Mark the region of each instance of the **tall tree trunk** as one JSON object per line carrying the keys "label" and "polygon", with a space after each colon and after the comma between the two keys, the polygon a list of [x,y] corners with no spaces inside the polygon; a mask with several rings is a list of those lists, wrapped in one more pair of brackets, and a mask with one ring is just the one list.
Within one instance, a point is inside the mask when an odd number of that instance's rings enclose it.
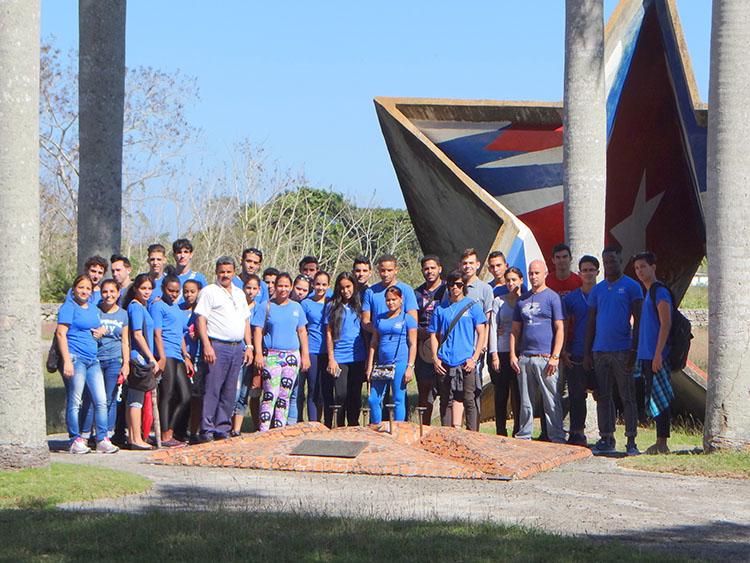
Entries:
{"label": "tall tree trunk", "polygon": [[96,254],[108,257],[114,252],[119,252],[121,243],[122,199],[122,165],[125,59],[126,0],[79,0],[79,119],[80,161],[77,224],[78,265],[80,270],[87,257]]}
{"label": "tall tree trunk", "polygon": [[38,166],[39,72],[40,59],[39,34],[40,0],[4,0],[0,8],[0,165],[0,327],[0,469],[40,466],[49,464],[49,451],[46,441],[43,379],[40,358],[39,253],[39,172]]}
{"label": "tall tree trunk", "polygon": [[750,13],[747,0],[713,0],[709,96],[707,232],[707,252],[710,266],[709,321],[709,374],[703,446],[707,449],[750,447],[750,367],[746,364],[750,341],[750,294],[745,281],[750,265],[748,242],[750,238],[750,152],[747,145],[746,125],[750,119],[748,88],[750,81],[750,58],[747,49],[750,44]]}
{"label": "tall tree trunk", "polygon": [[[603,0],[566,0],[564,107],[563,179],[565,235],[575,261],[583,254],[599,254],[604,242],[606,179],[606,112],[603,57],[604,51]],[[552,249],[541,249],[546,253]]]}

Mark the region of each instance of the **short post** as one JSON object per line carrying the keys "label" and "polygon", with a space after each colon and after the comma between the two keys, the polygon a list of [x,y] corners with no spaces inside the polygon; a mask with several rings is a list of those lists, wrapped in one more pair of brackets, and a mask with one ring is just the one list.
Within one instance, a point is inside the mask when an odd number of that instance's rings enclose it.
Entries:
{"label": "short post", "polygon": [[332,405],[331,407],[333,415],[333,422],[332,426],[334,429],[338,427],[338,413],[341,408],[341,405]]}
{"label": "short post", "polygon": [[362,407],[361,412],[362,410],[362,414],[363,426],[368,426],[370,419],[370,408],[368,407]]}
{"label": "short post", "polygon": [[419,425],[419,433],[421,439],[423,435],[423,418],[425,413],[427,409],[427,407],[421,406],[417,406],[416,409],[418,413]]}
{"label": "short post", "polygon": [[393,434],[393,423],[395,412],[395,404],[391,403],[389,403],[385,405],[388,410],[389,414],[389,434]]}

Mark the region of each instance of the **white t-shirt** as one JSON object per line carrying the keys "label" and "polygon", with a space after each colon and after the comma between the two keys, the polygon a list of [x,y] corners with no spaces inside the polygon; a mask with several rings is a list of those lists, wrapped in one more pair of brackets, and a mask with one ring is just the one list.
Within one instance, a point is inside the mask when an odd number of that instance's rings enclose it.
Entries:
{"label": "white t-shirt", "polygon": [[245,330],[249,315],[249,310],[244,292],[239,288],[231,284],[229,289],[225,289],[216,283],[207,286],[200,291],[195,309],[196,314],[206,318],[208,337],[224,341],[237,342],[244,340]]}

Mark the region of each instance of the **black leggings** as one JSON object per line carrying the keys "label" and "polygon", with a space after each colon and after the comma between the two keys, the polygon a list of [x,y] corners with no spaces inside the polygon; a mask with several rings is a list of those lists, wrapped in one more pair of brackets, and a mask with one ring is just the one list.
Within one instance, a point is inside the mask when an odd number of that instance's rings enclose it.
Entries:
{"label": "black leggings", "polygon": [[187,375],[184,363],[174,358],[167,358],[165,368],[159,385],[158,396],[159,415],[162,432],[175,428],[184,417],[190,405],[191,391],[190,381]]}
{"label": "black leggings", "polygon": [[510,352],[498,352],[500,367],[499,373],[490,368],[490,374],[491,380],[494,385],[494,397],[496,432],[497,435],[507,436],[507,430],[506,426],[508,410],[507,408],[509,396],[513,413],[513,429],[512,436],[515,436],[519,430],[519,418],[520,396],[517,376],[510,363]]}
{"label": "black leggings", "polygon": [[364,380],[364,362],[338,363],[341,370],[339,377],[335,378],[326,371],[323,380],[324,419],[326,427],[332,427],[333,416],[332,405],[341,405],[337,418],[337,426],[342,426],[346,423],[349,427],[358,425],[361,406],[361,393]]}

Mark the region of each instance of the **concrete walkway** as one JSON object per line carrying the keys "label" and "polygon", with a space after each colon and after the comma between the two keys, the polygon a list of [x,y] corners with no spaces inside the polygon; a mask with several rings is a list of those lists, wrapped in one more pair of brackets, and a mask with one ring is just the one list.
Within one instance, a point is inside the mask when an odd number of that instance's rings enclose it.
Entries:
{"label": "concrete walkway", "polygon": [[63,453],[53,453],[53,461],[87,464],[133,472],[152,479],[155,487],[147,493],[116,499],[66,504],[62,508],[82,510],[143,511],[149,509],[275,511],[396,519],[463,519],[519,524],[551,532],[616,540],[708,559],[750,560],[750,481],[677,476],[621,469],[613,459],[593,458],[578,461],[522,481],[503,482],[367,476],[154,465],[148,462],[148,453],[122,452],[110,456],[91,454],[78,457]]}

